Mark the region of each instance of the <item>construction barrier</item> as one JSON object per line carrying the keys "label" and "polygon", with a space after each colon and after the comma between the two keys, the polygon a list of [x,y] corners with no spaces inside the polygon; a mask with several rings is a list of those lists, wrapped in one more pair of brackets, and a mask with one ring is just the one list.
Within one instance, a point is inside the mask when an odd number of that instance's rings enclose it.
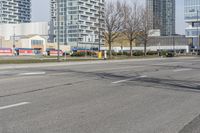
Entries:
{"label": "construction barrier", "polygon": [[[58,50],[50,50],[49,52],[49,56],[58,56]],[[63,56],[63,51],[61,50],[60,49],[59,56]]]}
{"label": "construction barrier", "polygon": [[13,54],[13,52],[11,48],[0,48],[0,56],[12,56]]}
{"label": "construction barrier", "polygon": [[22,56],[31,56],[35,55],[35,50],[34,49],[26,48],[16,48],[15,50],[17,54],[17,55]]}

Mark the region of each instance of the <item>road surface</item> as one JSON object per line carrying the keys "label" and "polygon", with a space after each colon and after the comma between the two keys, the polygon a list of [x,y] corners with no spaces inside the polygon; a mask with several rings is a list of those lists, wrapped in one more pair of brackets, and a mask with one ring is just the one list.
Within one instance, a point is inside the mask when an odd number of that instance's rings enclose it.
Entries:
{"label": "road surface", "polygon": [[65,64],[65,63],[58,64],[52,63],[53,64],[17,65],[4,65],[0,66],[0,133],[200,133],[200,127],[200,58],[169,58],[167,59],[128,60],[119,61],[115,61],[76,63]]}

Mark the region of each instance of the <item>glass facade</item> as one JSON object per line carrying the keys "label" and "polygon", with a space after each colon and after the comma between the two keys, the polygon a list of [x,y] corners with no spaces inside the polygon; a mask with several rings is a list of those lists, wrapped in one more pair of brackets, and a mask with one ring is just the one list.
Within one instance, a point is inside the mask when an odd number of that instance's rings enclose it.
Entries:
{"label": "glass facade", "polygon": [[153,20],[152,21],[153,25],[153,29],[160,29],[162,37],[163,36],[169,36],[175,34],[175,0],[146,0],[147,8],[152,15]]}
{"label": "glass facade", "polygon": [[31,20],[31,0],[0,0],[0,24],[2,23],[6,24],[10,24],[25,23],[29,23]]}
{"label": "glass facade", "polygon": [[187,37],[192,38],[193,42],[193,46],[197,48],[199,48],[199,43],[200,45],[199,41],[200,29],[200,0],[186,0],[184,1],[185,3],[184,9],[185,19],[186,24],[187,22],[186,35]]}
{"label": "glass facade", "polygon": [[45,41],[41,40],[31,40],[31,44],[34,45],[43,45],[44,43],[43,42]]}
{"label": "glass facade", "polygon": [[151,14],[152,17],[153,15],[153,20],[151,20],[153,24],[153,29],[160,29],[160,25],[161,19],[160,21],[161,14],[161,10],[160,6],[161,2],[160,0],[147,0],[146,2],[148,9]]}
{"label": "glass facade", "polygon": [[[59,41],[61,44],[70,45],[73,47],[82,47],[80,48],[88,47],[86,48],[91,47],[91,45],[97,46],[99,43],[99,38],[101,42],[102,45],[103,43],[103,37],[102,37],[105,25],[104,18],[104,11],[105,1],[103,0],[59,0],[59,13],[60,11],[59,18],[59,28]],[[58,36],[57,38],[58,32],[58,21],[57,8],[58,8],[57,4],[57,0],[51,0],[51,27],[53,27],[51,33],[54,34],[53,42],[57,42]],[[100,32],[100,38],[99,37],[99,30]]]}

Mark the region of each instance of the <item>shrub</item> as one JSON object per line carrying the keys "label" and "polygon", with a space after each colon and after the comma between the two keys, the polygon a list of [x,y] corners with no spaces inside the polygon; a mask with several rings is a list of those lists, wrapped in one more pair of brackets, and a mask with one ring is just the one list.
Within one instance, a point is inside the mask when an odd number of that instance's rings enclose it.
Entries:
{"label": "shrub", "polygon": [[144,52],[140,51],[137,51],[133,52],[133,55],[136,56],[143,56],[144,54]]}
{"label": "shrub", "polygon": [[96,56],[97,54],[96,53],[91,51],[87,51],[87,55],[90,56]]}
{"label": "shrub", "polygon": [[117,56],[118,55],[117,52],[112,52],[113,57],[114,56]]}
{"label": "shrub", "polygon": [[[112,56],[117,56],[117,53],[113,51],[112,52]],[[107,55],[109,56],[110,54],[108,51]]]}
{"label": "shrub", "polygon": [[130,53],[125,51],[124,53],[123,51],[123,55],[130,56]]}
{"label": "shrub", "polygon": [[157,55],[159,53],[156,51],[149,51],[148,50],[147,55]]}
{"label": "shrub", "polygon": [[85,52],[76,52],[74,53],[70,56],[77,57],[81,57],[85,56]]}
{"label": "shrub", "polygon": [[118,52],[118,53],[116,54],[120,56],[124,54],[122,52]]}
{"label": "shrub", "polygon": [[167,51],[161,51],[160,54],[162,56],[166,56],[167,55]]}

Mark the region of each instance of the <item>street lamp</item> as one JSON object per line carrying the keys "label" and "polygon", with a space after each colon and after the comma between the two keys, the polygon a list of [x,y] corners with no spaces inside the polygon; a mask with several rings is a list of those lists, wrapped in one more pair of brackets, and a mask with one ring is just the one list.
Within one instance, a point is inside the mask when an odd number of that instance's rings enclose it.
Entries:
{"label": "street lamp", "polygon": [[13,28],[13,55],[14,55],[15,43],[15,35],[16,37],[15,32],[15,25]]}
{"label": "street lamp", "polygon": [[57,60],[60,61],[60,0],[57,0],[57,45],[58,49],[57,54]]}
{"label": "street lamp", "polygon": [[87,38],[88,35],[85,35],[85,58],[87,56],[87,52],[86,48]]}
{"label": "street lamp", "polygon": [[95,43],[95,35],[91,34],[92,39],[91,40],[91,48],[90,48],[92,55],[91,53],[91,58],[93,56],[94,48],[94,46],[93,46]]}
{"label": "street lamp", "polygon": [[199,10],[197,10],[197,34],[198,46],[200,46],[200,41],[199,38],[200,40],[199,35]]}
{"label": "street lamp", "polygon": [[102,0],[99,0],[99,53],[101,50],[101,38],[100,40],[101,36],[101,30],[100,32],[101,24],[100,20],[101,18],[101,10],[100,1]]}
{"label": "street lamp", "polygon": [[0,48],[4,47],[3,46],[3,38],[4,37],[0,36],[1,42],[0,40],[1,47]]}
{"label": "street lamp", "polygon": [[[77,24],[77,50],[79,46],[79,22],[75,23]],[[78,19],[78,21],[79,21],[79,20]]]}
{"label": "street lamp", "polygon": [[175,41],[176,37],[175,39],[176,35],[177,34],[171,34],[172,38],[173,48],[173,52],[175,56],[176,54],[176,39]]}
{"label": "street lamp", "polygon": [[174,34],[173,36],[173,48],[174,56],[176,54],[175,41]]}

